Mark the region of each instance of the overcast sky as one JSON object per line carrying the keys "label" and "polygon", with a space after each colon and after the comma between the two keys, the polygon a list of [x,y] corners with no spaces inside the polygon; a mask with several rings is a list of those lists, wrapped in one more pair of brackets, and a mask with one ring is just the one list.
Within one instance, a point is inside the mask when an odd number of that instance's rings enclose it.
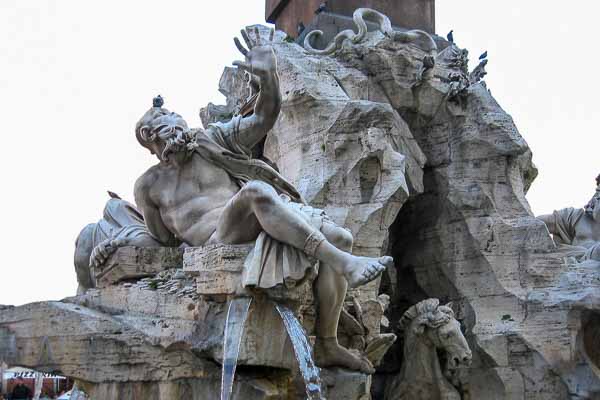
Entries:
{"label": "overcast sky", "polygon": [[[133,130],[136,121],[150,106],[152,97],[159,93],[166,98],[168,108],[179,111],[191,125],[199,125],[198,110],[209,102],[221,103],[223,98],[216,89],[223,67],[240,58],[231,40],[244,25],[264,22],[264,0],[223,0],[216,2],[180,0],[161,1],[1,0],[0,5],[0,105],[2,112],[2,137],[7,140],[0,161],[2,177],[0,249],[0,304],[15,304],[66,297],[75,293],[76,282],[72,259],[75,239],[83,225],[99,220],[109,189],[131,200],[134,180],[155,160],[136,143]],[[598,53],[593,44],[600,5],[595,1],[573,1],[569,10],[564,2],[543,0],[476,1],[472,0],[438,0],[436,15],[437,33],[444,35],[453,28],[456,44],[469,50],[473,60],[486,49],[489,53],[487,84],[494,96],[512,117],[532,149],[540,174],[527,197],[536,215],[567,206],[583,206],[594,192],[594,177],[600,173],[598,162],[600,113],[596,112],[600,84],[596,76]]]}

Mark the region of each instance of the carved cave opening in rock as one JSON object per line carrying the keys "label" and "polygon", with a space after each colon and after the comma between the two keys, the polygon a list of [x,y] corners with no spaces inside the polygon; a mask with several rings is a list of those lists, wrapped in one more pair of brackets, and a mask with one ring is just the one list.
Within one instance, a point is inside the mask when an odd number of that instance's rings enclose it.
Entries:
{"label": "carved cave opening in rock", "polygon": [[[459,296],[451,280],[447,277],[441,264],[441,258],[431,254],[420,256],[432,248],[444,248],[440,236],[435,234],[434,230],[439,221],[441,215],[449,215],[448,205],[444,201],[444,190],[434,169],[426,168],[424,172],[424,193],[412,196],[403,206],[389,229],[389,234],[387,254],[395,259],[395,268],[387,270],[382,277],[379,292],[390,296],[390,305],[386,313],[389,323],[388,332],[395,333],[399,339],[388,352],[373,379],[372,394],[374,400],[385,399],[384,390],[400,372],[403,362],[404,333],[399,330],[398,323],[402,316],[412,305],[432,297],[440,299],[440,304],[445,304]],[[469,337],[469,332],[474,324],[473,313],[464,305],[455,303],[453,309],[472,350],[476,353],[477,347]],[[492,366],[491,362],[479,353],[478,362],[488,367]],[[438,350],[439,364],[444,365],[446,354]],[[463,393],[468,389],[459,386],[466,380],[462,371],[463,382],[459,382],[457,389]],[[487,382],[496,382],[496,377],[488,377]],[[490,399],[496,399],[490,390]]]}
{"label": "carved cave opening in rock", "polygon": [[387,253],[395,259],[395,268],[387,270],[382,276],[379,292],[390,296],[390,305],[387,311],[386,315],[390,322],[388,328],[389,332],[396,333],[398,339],[387,353],[374,378],[372,394],[374,400],[384,399],[384,390],[386,386],[401,370],[403,358],[404,337],[398,330],[398,323],[403,314],[410,306],[428,298],[428,295],[418,283],[414,265],[407,263],[403,256],[408,246],[417,247],[419,239],[417,233],[424,224],[425,220],[420,219],[419,215],[424,213],[422,202],[432,202],[432,194],[423,193],[409,199],[403,206],[389,230],[388,249]]}
{"label": "carved cave opening in rock", "polygon": [[583,349],[586,356],[595,369],[600,372],[600,313],[594,312],[586,312],[583,316],[582,332],[583,334]]}
{"label": "carved cave opening in rock", "polygon": [[377,184],[380,178],[381,164],[378,158],[374,156],[371,156],[361,162],[359,166],[359,173],[361,197],[361,202],[365,203],[370,201],[375,193],[376,196]]}

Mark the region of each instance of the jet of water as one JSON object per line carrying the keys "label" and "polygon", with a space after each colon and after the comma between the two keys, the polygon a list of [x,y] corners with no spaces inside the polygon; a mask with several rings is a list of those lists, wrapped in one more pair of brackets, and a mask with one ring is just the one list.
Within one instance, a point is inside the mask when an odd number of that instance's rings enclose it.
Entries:
{"label": "jet of water", "polygon": [[34,393],[33,400],[39,400],[40,398],[42,388],[43,384],[43,374],[39,372],[35,372],[34,387]]}
{"label": "jet of water", "polygon": [[316,366],[312,357],[312,348],[307,335],[302,326],[291,310],[283,305],[274,304],[281,317],[291,341],[298,364],[305,383],[306,392],[308,400],[325,400],[322,391],[322,386],[319,368]]}
{"label": "jet of water", "polygon": [[72,389],[71,393],[70,400],[89,400],[86,394],[78,389],[76,384],[75,384]]}
{"label": "jet of water", "polygon": [[249,311],[252,300],[250,296],[231,300],[228,309],[226,320],[224,336],[223,355],[221,393],[221,400],[229,400],[231,396],[239,354],[241,341],[245,324]]}

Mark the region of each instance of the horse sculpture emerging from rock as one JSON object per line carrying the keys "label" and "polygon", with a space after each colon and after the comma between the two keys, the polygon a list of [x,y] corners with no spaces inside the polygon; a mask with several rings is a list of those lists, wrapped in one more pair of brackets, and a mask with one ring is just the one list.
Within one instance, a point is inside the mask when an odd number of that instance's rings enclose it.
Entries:
{"label": "horse sculpture emerging from rock", "polygon": [[400,328],[404,331],[404,356],[400,374],[396,376],[386,391],[385,400],[413,400],[417,399],[440,400],[460,400],[461,397],[457,390],[447,379],[442,369],[438,355],[438,350],[444,351],[446,358],[445,373],[455,370],[461,366],[470,364],[472,356],[469,346],[461,331],[460,324],[455,318],[450,305],[439,305],[439,299],[427,299],[412,306],[405,312],[399,323]]}

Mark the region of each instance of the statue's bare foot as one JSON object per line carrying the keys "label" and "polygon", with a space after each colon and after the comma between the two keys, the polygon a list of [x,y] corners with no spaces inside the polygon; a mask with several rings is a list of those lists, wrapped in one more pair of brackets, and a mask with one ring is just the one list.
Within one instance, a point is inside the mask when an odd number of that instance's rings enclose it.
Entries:
{"label": "statue's bare foot", "polygon": [[118,240],[107,239],[99,244],[94,248],[90,257],[90,267],[98,267],[104,264],[110,255],[114,253],[118,247],[120,247],[125,243],[121,240],[117,239]]}
{"label": "statue's bare foot", "polygon": [[317,338],[314,349],[315,353],[315,361],[317,365],[322,368],[335,367],[340,367],[362,372],[366,374],[372,374],[376,372],[371,362],[365,357],[360,357],[349,350],[339,345],[336,338]]}
{"label": "statue's bare foot", "polygon": [[378,258],[351,256],[345,266],[345,276],[351,289],[363,285],[377,278],[386,268],[394,265],[393,258],[386,256]]}

